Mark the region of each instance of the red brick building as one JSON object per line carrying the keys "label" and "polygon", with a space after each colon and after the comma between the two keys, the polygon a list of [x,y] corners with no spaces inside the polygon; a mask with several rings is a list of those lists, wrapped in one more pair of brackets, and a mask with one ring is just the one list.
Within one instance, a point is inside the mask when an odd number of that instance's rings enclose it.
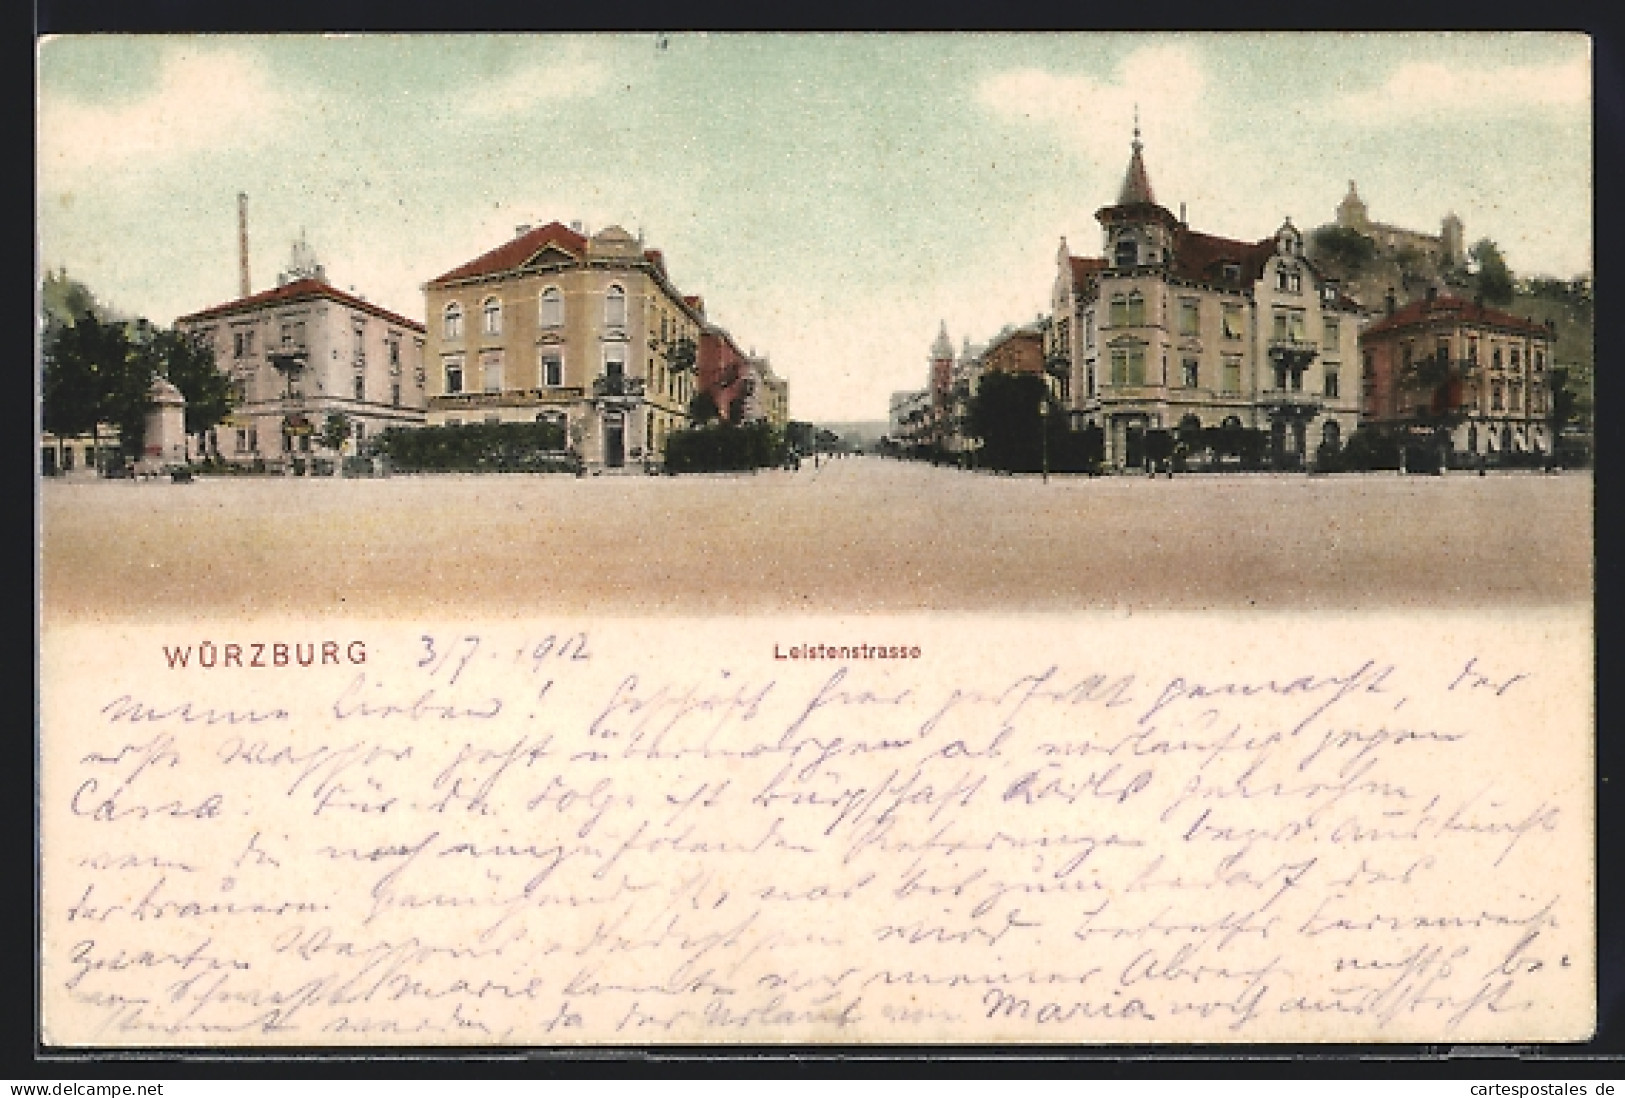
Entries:
{"label": "red brick building", "polygon": [[1426,297],[1397,309],[1390,293],[1386,312],[1361,334],[1363,423],[1448,430],[1454,452],[1481,455],[1524,452],[1549,453],[1549,372],[1556,335],[1555,328],[1471,301],[1430,291]]}

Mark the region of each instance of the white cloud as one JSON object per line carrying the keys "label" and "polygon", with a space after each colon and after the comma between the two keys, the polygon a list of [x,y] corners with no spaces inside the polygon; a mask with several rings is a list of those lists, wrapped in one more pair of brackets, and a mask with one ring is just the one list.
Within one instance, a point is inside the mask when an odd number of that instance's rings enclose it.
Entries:
{"label": "white cloud", "polygon": [[470,92],[470,111],[483,115],[499,115],[523,111],[540,103],[563,101],[592,95],[608,84],[608,71],[605,65],[583,55],[579,48],[572,48],[559,58],[529,63],[494,81],[480,84]]}
{"label": "white cloud", "polygon": [[1058,127],[1065,138],[1096,161],[1112,162],[1124,158],[1136,107],[1144,132],[1155,136],[1158,147],[1171,148],[1193,141],[1202,133],[1201,108],[1207,83],[1202,66],[1192,50],[1176,44],[1144,47],[1126,56],[1110,80],[1083,74],[1058,74],[1028,67],[986,77],[978,87],[978,100],[998,114]]}
{"label": "white cloud", "polygon": [[1535,65],[1471,68],[1432,62],[1415,62],[1398,66],[1380,86],[1368,91],[1347,93],[1333,102],[1336,116],[1358,123],[1379,124],[1401,119],[1440,114],[1481,116],[1536,107],[1584,107],[1589,103],[1591,80],[1589,57],[1582,55],[1566,62]]}
{"label": "white cloud", "polygon": [[107,105],[76,101],[65,96],[42,97],[38,119],[40,173],[43,180],[65,181],[93,172],[122,169],[131,165],[150,165],[207,149],[254,147],[275,136],[289,115],[297,113],[295,99],[277,87],[262,60],[241,52],[184,45],[167,51],[160,65],[156,87],[141,99]]}

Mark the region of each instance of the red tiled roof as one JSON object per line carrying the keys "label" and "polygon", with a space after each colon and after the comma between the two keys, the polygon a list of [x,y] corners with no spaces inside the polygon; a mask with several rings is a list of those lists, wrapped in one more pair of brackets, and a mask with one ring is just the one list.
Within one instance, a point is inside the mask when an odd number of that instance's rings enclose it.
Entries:
{"label": "red tiled roof", "polygon": [[407,318],[335,288],[324,281],[313,278],[306,278],[179,317],[177,321],[197,321],[210,319],[267,306],[321,298],[332,300],[348,307],[369,313],[390,322],[421,332],[427,331],[423,323]]}
{"label": "red tiled roof", "polygon": [[1413,301],[1399,309],[1392,316],[1386,316],[1366,328],[1363,335],[1367,336],[1410,326],[1441,322],[1448,323],[1466,323],[1508,329],[1531,335],[1550,336],[1550,330],[1540,323],[1452,295],[1441,295],[1431,300],[1425,298]]}
{"label": "red tiled roof", "polygon": [[1070,256],[1071,275],[1074,285],[1081,285],[1094,275],[1106,268],[1105,258],[1081,256]]}
{"label": "red tiled roof", "polygon": [[557,222],[553,222],[514,238],[468,262],[428,281],[430,286],[509,271],[518,268],[549,244],[556,245],[575,256],[583,255],[587,242],[586,237]]}
{"label": "red tiled roof", "polygon": [[1273,236],[1252,244],[1193,231],[1181,226],[1175,230],[1173,276],[1187,280],[1218,285],[1229,284],[1224,276],[1224,265],[1233,264],[1240,266],[1239,286],[1249,286],[1262,277],[1264,266],[1276,248]]}

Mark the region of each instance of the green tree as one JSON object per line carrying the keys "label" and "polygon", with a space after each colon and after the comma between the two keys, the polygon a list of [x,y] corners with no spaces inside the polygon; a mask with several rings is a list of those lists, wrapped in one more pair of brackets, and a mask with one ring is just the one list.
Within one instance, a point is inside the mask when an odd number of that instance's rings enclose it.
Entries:
{"label": "green tree", "polygon": [[994,371],[984,375],[968,407],[967,430],[982,441],[982,459],[989,467],[1013,471],[1033,471],[1041,467],[1043,442],[1040,403],[1049,402],[1052,422],[1064,418],[1049,396],[1044,379],[1037,375]]}
{"label": "green tree", "polygon": [[688,409],[688,416],[692,425],[700,426],[717,421],[722,417],[714,397],[708,390],[701,389],[691,400]]}
{"label": "green tree", "polygon": [[1315,258],[1324,260],[1340,268],[1348,275],[1359,274],[1377,257],[1375,243],[1369,237],[1350,227],[1338,226],[1324,226],[1313,231],[1310,237],[1311,252]]}
{"label": "green tree", "polygon": [[1476,267],[1476,291],[1486,304],[1502,307],[1510,306],[1513,298],[1513,282],[1511,273],[1497,245],[1491,239],[1483,238],[1473,245],[1469,253]]}
{"label": "green tree", "polygon": [[320,437],[322,444],[329,449],[336,451],[340,450],[351,435],[352,430],[349,418],[341,412],[330,412],[324,421]]}
{"label": "green tree", "polygon": [[151,375],[133,349],[125,324],[104,322],[92,313],[68,325],[57,326],[49,335],[44,349],[43,410],[44,427],[61,438],[91,433],[98,462],[101,445],[100,426],[105,423],[116,427],[125,454],[139,453],[144,431],[144,418]]}

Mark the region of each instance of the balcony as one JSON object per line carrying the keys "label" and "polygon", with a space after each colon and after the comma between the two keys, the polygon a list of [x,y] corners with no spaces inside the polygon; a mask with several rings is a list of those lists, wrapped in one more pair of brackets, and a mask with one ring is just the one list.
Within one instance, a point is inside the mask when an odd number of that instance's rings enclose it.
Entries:
{"label": "balcony", "polygon": [[1278,333],[1268,339],[1268,354],[1273,363],[1292,369],[1300,369],[1312,362],[1318,355],[1320,348],[1317,343],[1304,339]]}
{"label": "balcony", "polygon": [[592,393],[594,399],[614,398],[631,399],[643,398],[645,392],[645,379],[638,377],[629,377],[622,375],[601,375],[593,380]]}
{"label": "balcony", "polygon": [[285,343],[267,350],[266,355],[274,368],[284,371],[302,370],[308,365],[309,355],[307,346],[303,344]]}

